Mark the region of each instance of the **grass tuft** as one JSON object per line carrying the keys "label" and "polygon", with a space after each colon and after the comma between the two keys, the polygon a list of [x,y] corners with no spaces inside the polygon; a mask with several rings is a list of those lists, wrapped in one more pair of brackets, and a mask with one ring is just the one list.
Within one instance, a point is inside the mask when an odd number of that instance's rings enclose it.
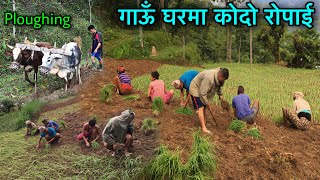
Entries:
{"label": "grass tuft", "polygon": [[128,101],[135,101],[141,98],[140,97],[139,95],[127,95],[129,96],[125,96],[123,99],[123,100]]}
{"label": "grass tuft", "polygon": [[200,136],[200,131],[199,131],[194,134],[194,142],[193,142],[191,155],[186,165],[186,167],[185,171],[188,175],[190,179],[205,179],[205,177],[213,177],[215,172],[217,168],[216,156],[213,150],[213,145],[205,138]]}
{"label": "grass tuft", "polygon": [[244,136],[246,137],[247,136],[251,136],[256,139],[262,139],[263,138],[259,129],[254,127],[254,128],[249,129]]}
{"label": "grass tuft", "polygon": [[162,99],[163,98],[157,97],[155,97],[152,103],[152,112],[155,116],[159,116],[159,115],[163,110],[164,103]]}
{"label": "grass tuft", "polygon": [[185,114],[183,115],[191,116],[193,114],[193,110],[191,108],[187,107],[179,107],[176,111],[177,114]]}
{"label": "grass tuft", "polygon": [[100,90],[100,100],[104,102],[110,102],[112,101],[111,97],[113,93],[113,88],[115,87],[111,84],[109,84],[105,86]]}
{"label": "grass tuft", "polygon": [[92,149],[96,150],[100,149],[100,144],[99,143],[95,141],[95,142],[92,143],[91,146]]}
{"label": "grass tuft", "polygon": [[142,127],[143,132],[144,130],[145,135],[149,135],[155,130],[157,126],[157,122],[153,119],[149,118],[147,118],[143,120]]}
{"label": "grass tuft", "polygon": [[233,130],[234,132],[238,133],[242,131],[246,128],[246,123],[240,120],[233,120],[230,124],[228,128],[229,130]]}

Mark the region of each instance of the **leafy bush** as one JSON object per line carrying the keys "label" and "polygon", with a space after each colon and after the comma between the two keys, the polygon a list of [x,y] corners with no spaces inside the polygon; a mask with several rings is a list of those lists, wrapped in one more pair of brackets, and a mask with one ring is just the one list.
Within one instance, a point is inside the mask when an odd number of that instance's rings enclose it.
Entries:
{"label": "leafy bush", "polygon": [[25,121],[30,119],[34,118],[44,104],[44,103],[38,100],[34,100],[24,105],[19,113],[18,118],[16,120],[16,128],[17,130],[25,126]]}
{"label": "leafy bush", "polygon": [[112,95],[114,86],[111,84],[104,86],[100,91],[100,100],[104,102],[110,102],[112,101],[111,96]]}
{"label": "leafy bush", "polygon": [[3,111],[7,113],[9,113],[11,111],[11,107],[12,109],[15,105],[13,100],[8,98],[5,98],[5,99],[1,101],[1,103],[3,107]]}
{"label": "leafy bush", "polygon": [[234,120],[230,123],[229,128],[231,130],[232,130],[237,133],[243,131],[246,127],[246,123],[240,120]]}
{"label": "leafy bush", "polygon": [[248,130],[244,136],[246,137],[247,136],[251,136],[256,139],[262,139],[263,138],[259,129],[257,128],[252,128]]}
{"label": "leafy bush", "polygon": [[200,135],[200,131],[199,131],[194,134],[194,143],[193,141],[191,156],[187,162],[185,171],[188,175],[190,179],[205,179],[206,176],[213,177],[217,167],[216,157],[213,151],[213,147],[211,143]]}
{"label": "leafy bush", "polygon": [[127,95],[129,96],[125,96],[123,99],[123,100],[128,101],[135,101],[141,98],[140,97],[139,95]]}
{"label": "leafy bush", "polygon": [[184,114],[190,116],[193,114],[193,110],[191,108],[187,107],[179,107],[176,111],[177,114]]}
{"label": "leafy bush", "polygon": [[163,111],[163,107],[164,105],[163,101],[161,97],[155,97],[152,104],[152,111],[155,116],[157,116]]}
{"label": "leafy bush", "polygon": [[144,119],[142,125],[142,129],[146,135],[148,135],[154,131],[156,129],[157,123],[154,119],[149,118],[145,118],[147,119]]}

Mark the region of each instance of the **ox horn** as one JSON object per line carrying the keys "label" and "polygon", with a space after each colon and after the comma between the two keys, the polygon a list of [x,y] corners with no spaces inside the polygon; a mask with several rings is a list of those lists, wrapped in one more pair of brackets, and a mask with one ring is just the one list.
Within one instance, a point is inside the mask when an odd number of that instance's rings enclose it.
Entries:
{"label": "ox horn", "polygon": [[36,43],[36,39],[34,39],[34,43]]}
{"label": "ox horn", "polygon": [[24,42],[25,43],[29,42],[28,41],[27,39],[28,39],[26,35]]}
{"label": "ox horn", "polygon": [[54,48],[56,48],[56,41],[54,44]]}
{"label": "ox horn", "polygon": [[6,44],[8,48],[9,47],[11,50],[14,49],[14,47],[9,45],[10,44]]}

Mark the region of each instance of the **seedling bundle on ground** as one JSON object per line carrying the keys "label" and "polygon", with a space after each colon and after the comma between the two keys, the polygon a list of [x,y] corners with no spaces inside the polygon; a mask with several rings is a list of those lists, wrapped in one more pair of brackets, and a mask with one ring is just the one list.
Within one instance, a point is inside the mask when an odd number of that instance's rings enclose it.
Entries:
{"label": "seedling bundle on ground", "polygon": [[157,97],[155,97],[152,104],[152,112],[155,116],[159,116],[159,115],[163,110],[164,103],[162,99],[163,98]]}
{"label": "seedling bundle on ground", "polygon": [[110,84],[109,84],[105,86],[100,90],[100,99],[101,101],[106,102],[108,103],[112,101],[111,97],[114,91],[114,87],[115,89],[114,85]]}
{"label": "seedling bundle on ground", "polygon": [[176,111],[177,114],[185,114],[183,115],[191,116],[193,114],[193,110],[191,108],[187,107],[179,107]]}
{"label": "seedling bundle on ground", "polygon": [[144,134],[148,136],[149,135],[155,131],[157,126],[157,121],[153,119],[149,118],[145,118],[147,119],[144,119],[142,125],[142,129],[144,132]]}

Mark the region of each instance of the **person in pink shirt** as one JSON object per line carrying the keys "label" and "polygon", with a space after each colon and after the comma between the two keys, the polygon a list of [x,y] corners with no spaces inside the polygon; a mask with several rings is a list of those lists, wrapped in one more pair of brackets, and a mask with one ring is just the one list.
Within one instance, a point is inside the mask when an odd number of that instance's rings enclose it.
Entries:
{"label": "person in pink shirt", "polygon": [[173,96],[174,94],[174,90],[166,91],[166,89],[165,84],[163,80],[159,80],[159,76],[160,76],[158,72],[156,71],[155,71],[151,73],[151,81],[148,88],[148,97],[153,101],[155,97],[161,97],[163,101],[163,102],[168,104],[170,100]]}

